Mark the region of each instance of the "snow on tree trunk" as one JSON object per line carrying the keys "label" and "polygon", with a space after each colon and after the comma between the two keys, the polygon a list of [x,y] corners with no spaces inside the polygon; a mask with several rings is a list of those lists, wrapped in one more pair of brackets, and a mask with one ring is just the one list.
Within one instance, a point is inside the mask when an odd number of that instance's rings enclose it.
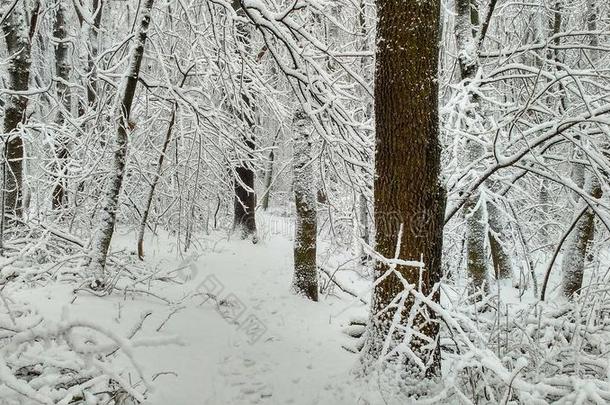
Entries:
{"label": "snow on tree trunk", "polygon": [[[64,114],[69,114],[71,107],[71,98],[70,89],[67,84],[70,78],[69,48],[70,44],[66,41],[67,35],[65,15],[66,11],[66,7],[63,0],[59,0],[57,5],[54,23],[54,28],[53,35],[56,41],[55,48],[55,72],[58,79],[56,83],[56,88],[57,96],[63,107],[63,110],[58,112],[56,120],[60,128],[65,122]],[[65,169],[69,151],[68,150],[67,140],[58,132],[55,147],[55,151],[57,162],[57,171],[58,175],[52,196],[52,205],[53,209],[58,209],[64,207],[67,201],[66,188]]]}
{"label": "snow on tree trunk", "polygon": [[[467,230],[466,234],[467,266],[467,272],[470,279],[470,286],[474,292],[479,290],[488,291],[487,272],[487,258],[485,248],[485,243],[487,231],[486,216],[484,211],[486,204],[481,198],[481,194],[477,193],[468,199],[464,207],[466,214],[466,224]],[[471,145],[470,150],[478,149]]]}
{"label": "snow on tree trunk", "polygon": [[[500,215],[496,208],[482,201],[481,193],[477,191],[471,195],[464,206],[466,214],[466,229],[467,273],[472,282],[471,287],[474,290],[481,288],[487,291],[488,263],[486,245],[486,241],[489,240],[492,261],[497,276],[504,278],[509,277],[512,273],[510,259],[499,239],[500,225]],[[462,79],[469,81],[475,80],[479,67],[477,47],[481,45],[481,39],[475,41],[476,32],[473,27],[479,25],[479,14],[477,4],[469,0],[456,0],[455,34],[459,65]],[[484,118],[481,113],[480,98],[476,93],[470,93],[469,110],[465,111],[466,119],[463,125],[465,131],[472,136],[484,132],[483,123]],[[475,141],[469,139],[466,144],[467,153],[465,165],[471,164],[479,159],[483,155],[484,151],[481,145]],[[488,213],[488,207],[494,212]]]}
{"label": "snow on tree trunk", "polygon": [[[23,173],[24,145],[21,136],[14,133],[19,125],[26,119],[27,97],[22,95],[8,94],[4,105],[4,155],[3,168],[5,181],[3,185],[4,193],[4,215],[19,217],[22,215]],[[28,33],[28,23],[23,1],[18,1],[15,5],[13,0],[2,0],[0,4],[1,9],[10,12],[5,18],[2,27],[6,43],[6,49],[9,56],[7,69],[8,75],[8,89],[12,91],[28,91],[29,74],[31,62],[31,48]]]}
{"label": "snow on tree trunk", "polygon": [[92,238],[90,270],[95,278],[95,282],[91,287],[98,288],[103,287],[103,283],[107,256],[115,225],[119,197],[124,177],[128,148],[128,134],[130,114],[137,84],[151,17],[151,11],[154,0],[146,0],[139,15],[140,25],[132,46],[129,58],[129,66],[120,89],[115,111],[117,120],[117,130],[114,145],[114,156],[106,186],[102,199],[98,226]]}
{"label": "snow on tree trunk", "polygon": [[[372,184],[367,184],[365,189],[367,192],[361,191],[358,197],[358,216],[359,236],[368,246],[370,243],[370,236],[369,213],[368,201],[367,196],[372,195],[371,188]],[[359,5],[358,20],[358,24],[361,36],[359,47],[363,53],[370,50],[367,42],[368,34],[367,19],[366,8],[367,10],[366,0],[361,0]],[[364,88],[359,87],[359,95],[362,100],[366,100],[366,106],[362,110],[366,121],[373,116],[373,103],[368,101],[369,99]],[[363,246],[361,246],[360,257],[360,262],[364,265],[370,261],[370,256]],[[367,66],[367,58],[363,56],[360,60],[360,67],[362,72],[368,77],[370,69]]]}
{"label": "snow on tree trunk", "polygon": [[509,256],[503,246],[504,241],[501,236],[502,232],[500,213],[498,209],[493,203],[488,202],[487,207],[488,222],[489,226],[488,233],[488,238],[490,247],[492,262],[494,269],[495,275],[497,279],[510,279],[512,276],[512,264]]}
{"label": "snow on tree trunk", "polygon": [[[471,282],[470,286],[474,291],[482,288],[487,292],[487,257],[485,249],[485,243],[487,230],[485,209],[486,205],[481,199],[481,194],[477,192],[471,195],[464,206],[466,218],[466,236],[467,273]],[[473,27],[472,23],[473,17],[471,4],[470,0],[456,0],[455,30],[459,65],[462,79],[471,81],[475,78],[478,68],[476,49],[472,31]],[[474,94],[469,94],[469,109],[466,113],[466,119],[463,125],[466,133],[477,133],[481,128],[481,117],[478,110],[479,98]],[[467,151],[465,164],[470,164],[480,158],[483,153],[483,149],[477,141],[467,140],[466,145]]]}
{"label": "snow on tree trunk", "polygon": [[313,153],[312,128],[308,123],[308,117],[301,109],[295,113],[294,122],[293,155],[293,186],[295,199],[296,215],[294,246],[294,266],[293,289],[297,294],[302,295],[314,301],[318,301],[318,279],[316,257],[316,247],[317,227],[315,177],[313,167],[314,158]]}
{"label": "snow on tree trunk", "polygon": [[[255,173],[251,166],[246,161],[242,161],[235,169],[237,177],[234,181],[234,230],[238,231],[243,240],[251,236],[256,243],[256,222],[255,218],[256,198],[256,194],[254,190]],[[255,123],[253,118],[254,104],[244,89],[240,96],[242,102],[241,111],[237,113],[247,128],[242,135],[248,150],[253,151],[256,146],[254,136],[254,131]],[[238,22],[237,25],[238,42],[240,42],[245,46],[249,46],[250,34],[242,22]],[[239,0],[232,0],[232,6],[239,16],[245,16]],[[241,77],[238,79],[248,82],[249,78]],[[252,156],[251,151],[247,156],[251,160]]]}
{"label": "snow on tree trunk", "polygon": [[[104,0],[91,0],[91,8],[84,5],[75,8],[76,13],[83,31],[83,37],[88,38],[87,45],[87,70],[85,79],[87,94],[87,101],[90,107],[96,103],[98,94],[97,76],[95,60],[98,54],[99,34],[104,4]],[[88,14],[93,17],[92,21],[83,15],[83,10],[87,10]],[[84,106],[80,104],[81,114],[84,113]]]}
{"label": "snow on tree trunk", "polygon": [[562,290],[565,297],[570,298],[582,288],[582,284],[585,268],[587,261],[587,253],[594,236],[595,230],[595,214],[589,209],[578,222],[570,235],[563,255],[562,264]]}
{"label": "snow on tree trunk", "polygon": [[97,83],[97,75],[95,63],[95,60],[98,54],[98,40],[101,22],[104,0],[93,0],[92,6],[92,10],[94,14],[94,24],[90,28],[88,45],[90,49],[88,53],[88,69],[87,92],[87,100],[90,106],[94,105],[97,99],[98,86]]}
{"label": "snow on tree trunk", "polygon": [[[255,209],[256,205],[256,195],[254,189],[254,170],[245,164],[242,166],[238,166],[235,170],[238,178],[234,181],[234,190],[235,194],[234,203],[234,229],[238,231],[242,239],[247,239],[250,235],[255,237],[256,233]],[[247,142],[248,147],[254,148],[253,143]]]}
{"label": "snow on tree trunk", "polygon": [[[375,81],[376,171],[374,203],[377,252],[387,258],[422,261],[426,266],[420,278],[420,268],[404,265],[396,265],[396,270],[405,280],[439,303],[440,297],[432,288],[440,280],[445,201],[445,192],[439,179],[440,169],[440,153],[438,119],[438,51],[440,4],[439,0],[399,1],[379,0]],[[372,298],[371,319],[363,360],[367,365],[372,360],[393,363],[417,376],[433,376],[440,374],[439,324],[435,321],[436,315],[426,306],[416,307],[412,296],[400,303],[398,309],[388,306],[405,290],[401,279],[394,273],[383,277],[389,268],[386,262],[377,260],[374,271],[377,279]],[[421,370],[416,361],[394,356],[384,357],[401,343],[408,345],[408,351],[419,359],[425,370]],[[400,326],[414,332],[408,341]],[[422,218],[426,221],[417,221],[420,226],[410,227],[413,218]],[[406,319],[411,309],[416,309],[417,313],[412,320]],[[400,318],[398,328],[393,328],[395,317]],[[397,245],[403,227],[402,243]]]}
{"label": "snow on tree trunk", "polygon": [[[588,261],[588,253],[593,241],[595,234],[595,213],[589,208],[578,222],[569,237],[564,253],[562,261],[562,291],[564,296],[570,299],[582,288],[585,268]],[[584,166],[577,164],[573,177],[574,182],[588,194],[596,198],[602,198],[602,189],[598,178],[593,174],[585,170]],[[593,32],[597,30],[597,12],[595,2],[591,1],[587,1],[587,29]],[[591,35],[589,44],[593,50],[599,46],[597,36]],[[594,61],[596,54],[595,50],[590,52],[589,59]]]}

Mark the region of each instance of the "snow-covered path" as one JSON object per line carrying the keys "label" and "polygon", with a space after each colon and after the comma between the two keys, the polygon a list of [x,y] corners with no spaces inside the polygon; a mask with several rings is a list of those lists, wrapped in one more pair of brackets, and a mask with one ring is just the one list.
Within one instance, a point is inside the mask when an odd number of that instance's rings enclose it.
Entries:
{"label": "snow-covered path", "polygon": [[186,342],[185,346],[168,350],[163,361],[164,367],[177,371],[178,377],[170,376],[162,377],[168,384],[162,384],[149,403],[161,405],[170,402],[182,404],[245,404],[249,403],[276,404],[318,404],[327,394],[331,375],[346,375],[356,358],[340,347],[345,338],[339,330],[346,319],[345,309],[348,304],[330,299],[320,303],[313,303],[289,293],[292,265],[290,241],[277,237],[254,245],[248,242],[236,241],[219,245],[214,253],[204,255],[195,262],[193,279],[183,287],[186,294],[192,289],[217,295],[216,302],[201,295],[193,305],[181,311],[168,322],[166,332],[179,334]]}
{"label": "snow-covered path", "polygon": [[[186,281],[183,285],[164,283],[151,289],[156,295],[167,297],[178,304],[168,305],[152,297],[127,297],[128,305],[119,296],[99,298],[81,294],[74,300],[70,285],[58,284],[28,292],[28,301],[33,301],[47,317],[58,319],[63,311],[75,318],[86,317],[126,336],[144,313],[151,312],[138,333],[138,337],[168,335],[176,335],[184,344],[135,349],[136,358],[150,378],[155,378],[155,391],[148,395],[147,405],[251,404],[354,404],[359,402],[350,391],[343,392],[342,387],[356,361],[356,356],[341,348],[348,338],[340,331],[352,315],[365,313],[358,302],[327,297],[317,304],[293,295],[289,289],[292,276],[292,242],[285,237],[277,235],[267,237],[256,245],[247,241],[217,240],[180,273]],[[150,249],[158,266],[175,269],[185,265],[168,253],[168,245],[158,244]]]}

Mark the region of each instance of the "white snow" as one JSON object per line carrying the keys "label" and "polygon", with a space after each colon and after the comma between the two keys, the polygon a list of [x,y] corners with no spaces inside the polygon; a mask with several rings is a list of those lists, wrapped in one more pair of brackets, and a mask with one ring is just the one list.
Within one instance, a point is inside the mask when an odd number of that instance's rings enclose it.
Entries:
{"label": "white snow", "polygon": [[[46,318],[59,322],[63,313],[68,312],[71,318],[88,319],[119,335],[125,336],[144,314],[150,312],[136,338],[168,338],[169,342],[160,347],[131,347],[130,351],[148,378],[154,380],[154,391],[149,393],[145,403],[151,405],[179,404],[184,405],[219,404],[356,404],[359,394],[343,383],[353,379],[350,373],[359,358],[341,347],[351,340],[343,330],[354,316],[366,316],[366,310],[358,300],[321,295],[321,302],[315,303],[289,293],[292,276],[292,247],[291,234],[273,234],[272,230],[262,230],[267,237],[255,245],[248,241],[232,240],[219,233],[200,241],[205,247],[193,261],[177,257],[169,240],[148,240],[149,263],[165,271],[177,269],[185,284],[151,283],[150,291],[171,301],[170,305],[151,296],[115,296],[101,298],[80,293],[75,297],[70,286],[59,283],[35,289],[15,291],[14,295],[32,302]],[[122,234],[114,244],[124,247],[134,246],[132,234]],[[176,344],[169,338],[176,335],[182,344]]]}

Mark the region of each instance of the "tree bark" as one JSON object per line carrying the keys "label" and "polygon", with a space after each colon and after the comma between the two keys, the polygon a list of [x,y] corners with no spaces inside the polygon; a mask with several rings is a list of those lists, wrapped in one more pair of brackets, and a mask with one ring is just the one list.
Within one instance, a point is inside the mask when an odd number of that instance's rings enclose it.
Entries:
{"label": "tree bark", "polygon": [[119,196],[121,191],[125,170],[128,147],[128,136],[129,120],[136,89],[151,17],[151,9],[155,0],[146,0],[139,15],[140,25],[129,57],[130,63],[121,89],[119,102],[116,108],[117,122],[117,131],[115,139],[115,148],[113,162],[104,194],[102,198],[102,204],[98,227],[92,239],[90,269],[95,278],[92,288],[104,288],[105,269],[107,256],[115,225]]}
{"label": "tree bark", "polygon": [[92,5],[92,10],[94,14],[93,27],[90,27],[90,31],[88,45],[90,49],[88,53],[88,67],[87,90],[87,100],[90,106],[94,106],[98,97],[98,90],[96,66],[94,61],[98,54],[98,50],[99,32],[101,24],[102,13],[104,4],[104,0],[93,0]]}
{"label": "tree bark", "polygon": [[[58,79],[56,83],[56,87],[57,97],[63,109],[59,111],[56,120],[58,127],[61,127],[65,122],[64,114],[69,114],[71,107],[71,98],[70,89],[67,84],[70,78],[70,64],[68,58],[69,43],[66,41],[67,35],[65,14],[66,12],[66,7],[63,0],[59,0],[57,4],[53,35],[56,42],[55,47],[55,72]],[[69,155],[67,141],[59,132],[55,141],[57,165],[57,177],[52,196],[52,205],[53,209],[59,209],[65,206],[67,201],[65,172],[66,160]]]}
{"label": "tree bark", "polygon": [[[587,253],[595,234],[595,215],[589,208],[577,223],[569,238],[562,260],[562,291],[564,296],[570,300],[582,287],[584,272],[587,261]],[[601,191],[598,195],[593,196],[597,198],[601,197]]]}
{"label": "tree bark", "polygon": [[[470,281],[470,286],[473,291],[481,289],[488,291],[487,274],[487,257],[485,247],[487,228],[485,211],[486,205],[481,199],[481,193],[477,191],[470,196],[464,206],[466,218],[466,253],[467,257],[466,268]],[[456,0],[455,5],[456,14],[455,19],[455,31],[459,65],[462,79],[472,81],[475,77],[479,67],[473,32],[473,21],[478,20],[478,12],[473,11],[471,0]],[[480,130],[479,125],[480,115],[478,109],[479,99],[476,94],[470,94],[472,108],[466,112],[467,120],[464,124],[466,132],[475,133]],[[478,159],[484,152],[482,146],[477,142],[468,139],[467,143],[466,164],[470,164]]]}
{"label": "tree bark", "polygon": [[[485,217],[484,210],[486,206],[485,202],[480,200],[481,194],[477,192],[467,200],[464,206],[466,217],[466,244],[467,266],[467,273],[470,280],[470,287],[472,292],[476,292],[480,290],[487,292],[489,288],[487,276],[487,260],[485,247],[485,243],[487,232],[487,225],[485,222]],[[471,151],[475,147],[470,145]]]}
{"label": "tree bark", "polygon": [[[378,0],[378,22],[375,81],[375,119],[377,142],[375,162],[376,173],[374,202],[377,252],[387,258],[394,258],[396,250],[401,260],[423,260],[426,268],[420,281],[420,269],[406,266],[397,266],[397,270],[408,283],[419,286],[424,294],[431,294],[434,286],[441,279],[442,234],[444,221],[445,193],[440,181],[440,153],[438,119],[438,43],[440,31],[440,2],[436,0],[407,1],[401,0]],[[391,362],[399,359],[384,358],[383,343],[389,338],[391,349],[404,339],[400,332],[388,337],[396,310],[386,308],[403,290],[403,284],[394,272],[375,285],[372,300],[372,318],[365,352],[369,359],[382,359]],[[440,374],[439,326],[434,312],[426,308],[415,317],[413,327],[429,341],[415,335],[408,343],[412,352],[421,359],[426,368],[423,372],[410,361],[406,361],[405,367],[410,374],[430,377]],[[402,307],[400,324],[404,327],[407,323],[406,316],[413,307],[414,299],[407,299]],[[377,279],[381,278],[389,268],[379,260],[374,271]],[[417,216],[426,217],[421,226],[409,227],[410,219]],[[397,250],[400,228],[404,223],[402,243]],[[439,303],[439,293],[433,293],[431,298]]]}
{"label": "tree bark", "polygon": [[[499,239],[500,225],[500,214],[494,206],[481,200],[481,193],[477,191],[471,195],[464,206],[466,213],[466,238],[467,260],[467,273],[471,280],[472,291],[481,288],[487,291],[489,286],[487,282],[488,272],[488,265],[486,245],[486,240],[489,240],[492,262],[497,277],[506,278],[512,274],[512,268],[510,259]],[[479,14],[477,4],[471,0],[456,0],[455,34],[458,52],[458,60],[462,79],[472,81],[475,77],[479,68],[478,53],[486,32],[481,32],[481,37],[477,40],[477,31],[473,27],[479,25]],[[472,109],[466,112],[467,119],[465,131],[474,135],[483,130],[482,125],[483,118],[480,111],[480,97],[476,94],[471,94]],[[485,152],[479,143],[470,140],[466,142],[467,152],[467,164],[474,162]],[[491,3],[490,11],[485,18],[484,25],[488,26],[495,3]]]}
{"label": "tree bark", "polygon": [[[243,161],[235,168],[236,178],[234,181],[234,230],[238,231],[242,239],[245,239],[252,236],[256,242],[256,222],[255,218],[256,198],[256,194],[254,190],[254,185],[255,175],[254,171],[247,161]],[[244,89],[241,96],[241,111],[237,113],[247,128],[242,135],[244,142],[249,150],[248,159],[252,159],[252,152],[255,148],[254,128],[255,124],[253,117],[254,105],[247,92]],[[237,41],[249,46],[250,33],[242,23],[238,23],[237,28]],[[237,14],[241,16],[245,14],[242,8],[240,0],[233,0],[232,5]],[[248,79],[240,76],[238,79],[243,81],[244,85],[248,83]]]}
{"label": "tree bark", "polygon": [[261,208],[265,211],[267,211],[269,207],[270,196],[273,177],[273,170],[275,155],[274,151],[272,150],[269,155],[269,165],[267,170],[265,174],[264,194],[261,203]]}
{"label": "tree bark", "polygon": [[[569,238],[562,260],[562,289],[563,295],[570,300],[582,288],[585,268],[588,261],[588,253],[594,239],[595,233],[595,213],[590,207],[578,222],[575,228]],[[579,186],[584,188],[587,193],[598,199],[602,197],[602,190],[599,180],[594,174],[585,171],[585,169],[582,165],[578,165],[575,169],[574,182]],[[595,3],[594,1],[587,1],[587,29],[591,31],[597,31],[597,19],[598,15]],[[593,49],[599,45],[596,35],[591,35],[589,43]],[[592,50],[592,54],[589,57],[592,61],[596,61],[596,52]]]}
{"label": "tree bark", "polygon": [[261,204],[261,208],[265,211],[267,211],[269,207],[270,195],[273,182],[273,173],[275,157],[275,146],[276,148],[279,132],[275,136],[272,146],[272,148],[269,154],[269,162],[268,167],[265,174],[264,194],[262,198]]}
{"label": "tree bark", "polygon": [[512,278],[512,264],[510,259],[503,246],[503,241],[501,235],[502,232],[500,216],[498,209],[493,203],[488,203],[487,208],[489,229],[488,230],[488,238],[490,247],[492,262],[496,279],[508,279]]}
{"label": "tree bark", "polygon": [[[4,108],[4,131],[5,137],[3,170],[5,174],[4,191],[4,214],[10,217],[20,217],[22,213],[24,144],[21,136],[14,132],[26,118],[27,96],[8,93]],[[5,38],[9,58],[7,70],[8,74],[8,90],[16,92],[28,91],[29,73],[31,62],[31,47],[29,37],[28,23],[25,11],[24,2],[18,1],[10,12],[9,7],[13,5],[13,0],[3,0],[0,4],[3,10],[8,10],[9,14],[1,25]]]}
{"label": "tree bark", "polygon": [[[76,13],[81,27],[87,27],[87,35],[88,39],[87,44],[88,48],[87,53],[87,74],[86,79],[87,101],[90,107],[96,103],[98,96],[97,78],[95,60],[98,54],[98,41],[104,3],[104,0],[91,0],[91,13],[93,17],[93,25],[89,26],[81,12],[79,7],[75,7]],[[78,1],[81,7],[83,7],[82,0],[73,0],[74,2]],[[84,106],[78,107],[82,109],[81,114],[84,113]]]}
{"label": "tree bark", "polygon": [[294,247],[294,268],[293,289],[296,293],[314,301],[318,301],[318,280],[316,260],[316,248],[317,226],[315,180],[314,172],[312,168],[313,155],[312,128],[308,124],[308,116],[300,110],[295,113],[294,122],[293,157],[293,185],[296,209],[296,217]]}

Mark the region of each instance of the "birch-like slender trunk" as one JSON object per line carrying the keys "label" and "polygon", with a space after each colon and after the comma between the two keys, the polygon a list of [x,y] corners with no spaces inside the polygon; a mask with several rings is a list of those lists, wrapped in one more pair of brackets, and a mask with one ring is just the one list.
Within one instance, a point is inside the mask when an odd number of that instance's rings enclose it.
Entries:
{"label": "birch-like slender trunk", "polygon": [[[496,276],[500,278],[509,278],[512,274],[512,265],[509,257],[504,248],[500,235],[501,229],[501,217],[496,207],[482,199],[482,194],[478,190],[469,197],[464,207],[466,218],[466,229],[467,273],[471,280],[471,287],[474,291],[482,287],[486,292],[488,288],[488,265],[486,241],[489,241],[492,261]],[[485,31],[477,37],[477,31],[474,27],[480,25],[478,8],[475,2],[468,0],[456,0],[455,32],[460,72],[463,80],[474,80],[479,69],[478,53],[491,17],[494,9],[489,10],[481,29]],[[477,94],[470,94],[472,110],[467,112],[467,121],[464,130],[474,136],[483,132],[481,108],[481,101]],[[483,147],[476,141],[468,140],[466,144],[467,152],[465,164],[470,164],[478,160],[484,153]]]}
{"label": "birch-like slender trunk", "polygon": [[107,256],[114,230],[120,194],[124,177],[128,148],[128,140],[129,120],[136,89],[151,17],[151,9],[155,0],[146,0],[139,14],[140,24],[130,52],[129,66],[124,78],[115,110],[117,122],[117,130],[114,142],[114,155],[110,173],[102,199],[99,217],[99,224],[92,238],[90,270],[95,278],[92,288],[104,288],[105,270]]}
{"label": "birch-like slender trunk", "polygon": [[[590,207],[578,222],[569,237],[564,252],[562,263],[562,291],[564,296],[570,299],[582,288],[585,269],[588,262],[588,253],[593,241],[595,234],[595,213]],[[595,175],[588,171],[581,165],[577,165],[574,171],[573,180],[580,187],[584,189],[586,193],[596,198],[601,198],[602,194],[601,186],[599,180]],[[587,29],[590,31],[596,31],[598,14],[596,7],[596,2],[592,0],[587,0]],[[598,40],[595,35],[591,35],[589,43],[592,49],[598,48]],[[596,61],[596,52],[592,51],[588,58],[592,61]]]}
{"label": "birch-like slender trunk", "polygon": [[314,301],[318,301],[318,279],[316,257],[317,220],[316,205],[315,177],[313,167],[314,156],[313,151],[312,127],[308,123],[309,118],[302,110],[295,112],[294,123],[293,154],[293,185],[296,209],[296,217],[294,247],[294,266],[293,289],[297,294],[302,295]]}
{"label": "birch-like slender trunk", "polygon": [[[367,193],[361,191],[358,197],[358,216],[359,236],[368,246],[370,243],[370,234],[369,213]],[[367,41],[367,35],[368,33],[366,9],[367,7],[366,0],[361,0],[359,7],[359,24],[361,39],[359,47],[362,52],[368,51],[369,47]],[[367,100],[366,105],[363,109],[364,118],[367,120],[372,117],[373,110],[373,106],[365,92],[364,88],[359,88],[360,95],[363,100]],[[366,265],[371,260],[369,255],[362,245],[360,252],[360,260],[361,264]],[[360,59],[360,65],[361,69],[364,74],[368,73],[365,56]],[[371,185],[367,185],[366,190],[370,192]]]}
{"label": "birch-like slender trunk", "polygon": [[[466,252],[467,258],[466,267],[472,289],[477,291],[480,287],[487,291],[488,287],[487,276],[487,258],[485,248],[487,229],[485,208],[486,204],[481,199],[481,193],[477,192],[470,195],[464,206],[466,221]],[[473,30],[473,21],[479,18],[473,18],[471,0],[456,0],[455,5],[456,14],[455,19],[455,32],[458,54],[458,59],[462,80],[473,80],[479,68],[476,51]],[[468,133],[475,133],[481,129],[478,120],[481,118],[478,109],[479,98],[474,94],[470,95],[473,106],[471,111],[467,111],[467,119],[464,130]],[[468,140],[465,145],[467,150],[466,159],[466,164],[476,161],[484,152],[482,146],[476,141]]]}
{"label": "birch-like slender trunk", "polygon": [[261,204],[261,208],[265,211],[267,211],[269,207],[270,196],[273,183],[273,177],[275,157],[275,147],[276,147],[279,135],[279,131],[273,141],[272,148],[269,154],[269,159],[268,167],[265,173],[264,193],[262,199]]}
{"label": "birch-like slender trunk", "polygon": [[88,44],[89,48],[88,57],[88,69],[87,92],[87,99],[90,106],[94,106],[98,98],[97,69],[95,63],[95,59],[98,54],[99,38],[99,34],[104,3],[104,0],[93,0],[92,4],[93,18],[94,25],[90,27]]}
{"label": "birch-like slender trunk", "polygon": [[510,279],[512,276],[512,265],[511,260],[504,247],[503,246],[504,241],[502,237],[503,228],[499,225],[501,224],[500,213],[497,207],[492,203],[487,202],[488,226],[488,237],[495,277],[498,279]]}
{"label": "birch-like slender trunk", "polygon": [[[5,99],[4,112],[4,152],[3,169],[5,181],[3,185],[4,193],[3,203],[4,215],[11,217],[21,217],[23,209],[23,170],[24,148],[22,137],[15,132],[20,124],[26,119],[26,110],[28,100],[26,96],[9,93]],[[8,77],[8,90],[16,92],[23,92],[28,90],[29,76],[31,61],[31,48],[29,35],[28,22],[23,1],[18,1],[15,5],[13,0],[1,0],[0,7],[11,14],[5,16],[2,28],[6,43],[6,48],[9,58],[7,67]]]}
{"label": "birch-like slender trunk", "polygon": [[[68,85],[70,77],[69,44],[67,41],[66,18],[66,6],[64,0],[58,0],[55,17],[53,35],[55,42],[55,72],[58,79],[56,82],[56,89],[57,97],[63,109],[59,109],[56,120],[58,127],[64,126],[65,118],[65,114],[69,114],[71,109],[71,98],[70,89]],[[65,172],[66,162],[69,155],[67,140],[64,136],[58,134],[55,141],[55,153],[57,161],[57,171],[58,175],[52,196],[52,205],[53,209],[59,209],[65,206],[67,201]]]}
{"label": "birch-like slender trunk", "polygon": [[[80,8],[74,7],[81,26],[85,31],[85,35],[88,39],[87,44],[87,73],[85,78],[87,94],[87,101],[90,107],[97,103],[98,95],[97,75],[95,61],[98,54],[99,38],[99,34],[101,23],[103,9],[105,0],[91,0],[91,6],[90,11],[93,18],[93,24],[91,25],[87,22],[81,12]],[[84,106],[80,106],[81,114],[84,113]]]}

